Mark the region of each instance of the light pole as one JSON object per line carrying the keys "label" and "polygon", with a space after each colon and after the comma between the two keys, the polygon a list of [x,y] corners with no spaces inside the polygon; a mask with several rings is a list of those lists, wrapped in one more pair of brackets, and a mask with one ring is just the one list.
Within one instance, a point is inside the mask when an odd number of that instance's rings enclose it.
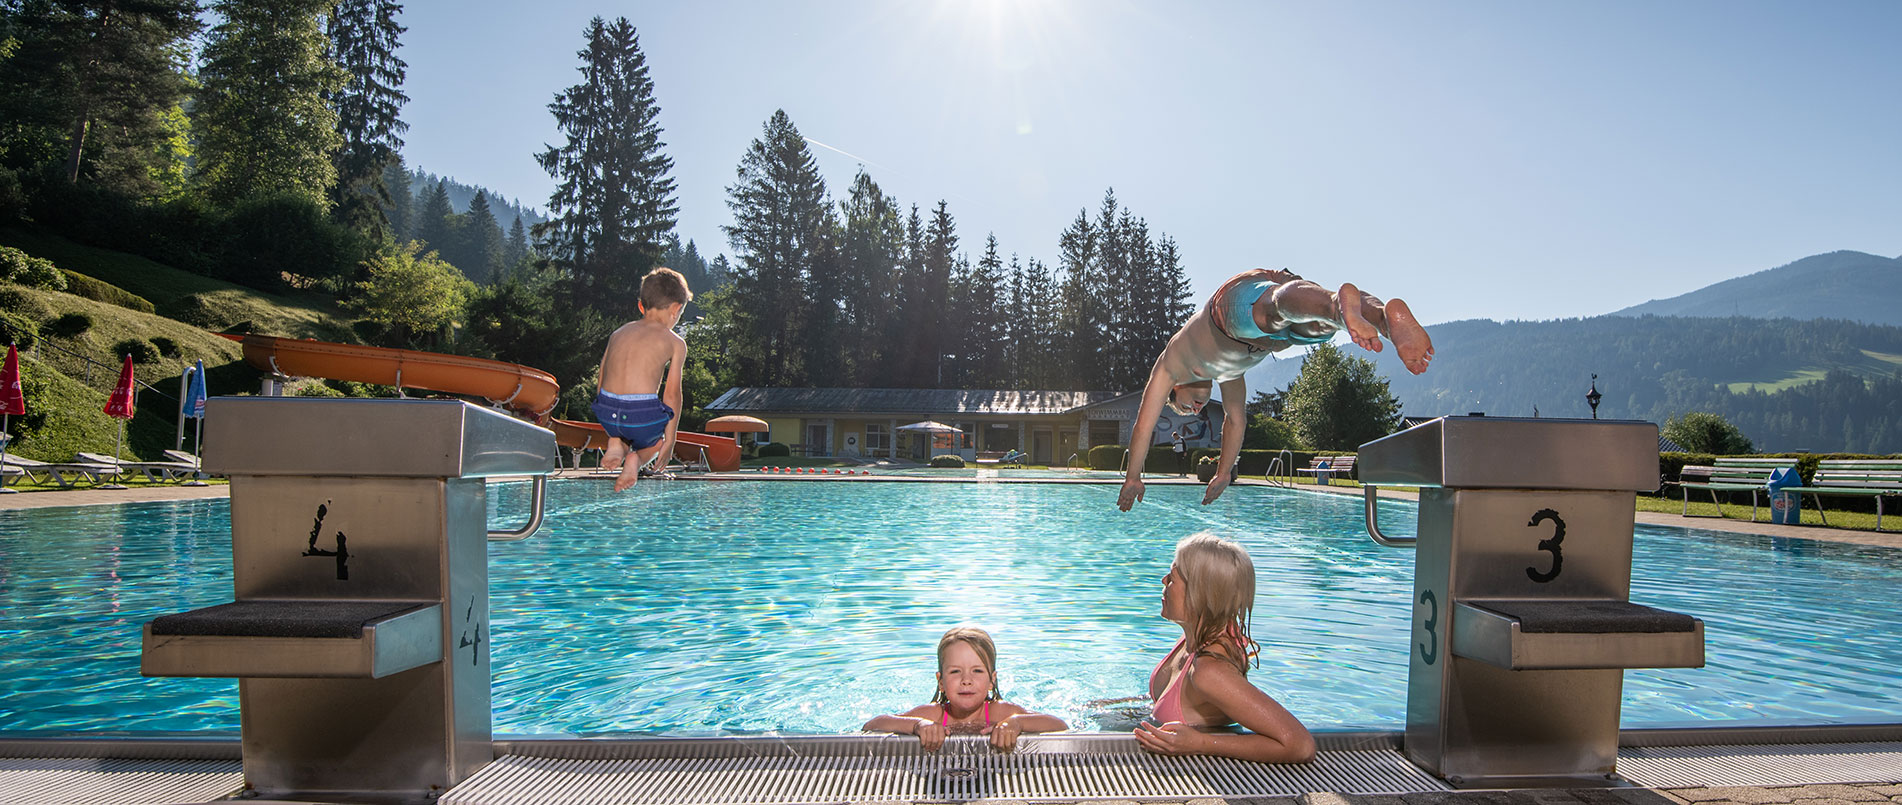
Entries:
{"label": "light pole", "polygon": [[1593,373],[1591,387],[1586,396],[1586,399],[1591,410],[1593,420],[1597,419],[1597,409],[1603,396],[1596,388],[1595,381],[1597,375]]}

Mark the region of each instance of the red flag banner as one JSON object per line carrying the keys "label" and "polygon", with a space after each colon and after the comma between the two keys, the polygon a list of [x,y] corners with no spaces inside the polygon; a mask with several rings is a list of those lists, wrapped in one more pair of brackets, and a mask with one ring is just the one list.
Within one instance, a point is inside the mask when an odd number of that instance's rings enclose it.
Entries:
{"label": "red flag banner", "polygon": [[25,402],[18,360],[17,350],[13,345],[9,345],[3,366],[0,366],[0,414],[13,415],[23,415],[25,411]]}
{"label": "red flag banner", "polygon": [[134,370],[132,358],[128,353],[125,357],[120,378],[115,389],[103,410],[106,415],[120,419],[131,419],[134,415]]}

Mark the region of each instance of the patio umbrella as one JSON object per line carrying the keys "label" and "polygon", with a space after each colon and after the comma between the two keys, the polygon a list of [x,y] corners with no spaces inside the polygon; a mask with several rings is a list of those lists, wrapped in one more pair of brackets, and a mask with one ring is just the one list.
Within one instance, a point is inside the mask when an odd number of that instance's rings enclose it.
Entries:
{"label": "patio umbrella", "polygon": [[[962,434],[962,430],[953,426],[930,420],[919,422],[897,427],[897,431],[935,435],[942,434]],[[935,448],[935,443],[932,448],[928,448],[928,457],[930,454],[930,450]]]}
{"label": "patio umbrella", "polygon": [[207,486],[205,482],[197,478],[198,472],[202,467],[202,460],[198,457],[202,451],[202,419],[204,415],[207,394],[205,380],[205,370],[201,359],[187,372],[191,375],[187,393],[182,405],[182,415],[197,420],[194,429],[194,478],[184,486]]}
{"label": "patio umbrella", "polygon": [[[0,465],[4,465],[4,459],[10,438],[8,430],[11,415],[25,415],[25,403],[18,361],[17,348],[10,343],[4,363],[0,368]],[[0,486],[0,494],[12,494],[18,491]]]}
{"label": "patio umbrella", "polygon": [[762,433],[769,430],[768,424],[763,420],[749,416],[737,415],[730,415],[715,418],[709,421],[703,429],[707,432]]}
{"label": "patio umbrella", "polygon": [[[124,358],[121,375],[116,387],[103,410],[106,415],[119,420],[118,436],[115,446],[115,460],[122,462],[122,449],[125,421],[130,419],[135,415],[134,396],[134,367],[132,357],[129,353]],[[125,489],[117,482],[99,487],[106,489]]]}

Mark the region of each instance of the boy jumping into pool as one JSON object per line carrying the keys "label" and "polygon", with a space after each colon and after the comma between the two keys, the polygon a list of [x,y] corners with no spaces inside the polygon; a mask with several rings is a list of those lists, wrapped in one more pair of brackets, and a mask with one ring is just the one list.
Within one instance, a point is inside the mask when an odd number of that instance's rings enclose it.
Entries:
{"label": "boy jumping into pool", "polygon": [[649,272],[641,282],[639,304],[643,318],[624,324],[610,336],[599,371],[599,390],[591,407],[611,440],[601,464],[604,469],[621,469],[613,488],[623,492],[637,482],[640,468],[672,454],[682,402],[681,375],[687,350],[684,340],[673,331],[685,306],[693,298],[682,274],[662,266]]}
{"label": "boy jumping into pool", "polygon": [[[1256,269],[1229,278],[1171,339],[1153,365],[1131,433],[1151,434],[1165,404],[1178,414],[1195,415],[1208,403],[1214,383],[1221,383],[1224,418],[1220,458],[1203,500],[1205,505],[1216,500],[1232,479],[1246,427],[1246,390],[1243,373],[1272,354],[1295,345],[1324,343],[1344,329],[1358,346],[1376,352],[1383,350],[1382,336],[1391,341],[1404,364],[1414,375],[1425,371],[1434,353],[1430,338],[1401,299],[1385,301],[1363,293],[1349,282],[1332,292],[1289,271]],[[1148,452],[1145,444],[1130,451],[1125,482],[1118,497],[1118,508],[1127,512],[1145,494],[1141,474]]]}

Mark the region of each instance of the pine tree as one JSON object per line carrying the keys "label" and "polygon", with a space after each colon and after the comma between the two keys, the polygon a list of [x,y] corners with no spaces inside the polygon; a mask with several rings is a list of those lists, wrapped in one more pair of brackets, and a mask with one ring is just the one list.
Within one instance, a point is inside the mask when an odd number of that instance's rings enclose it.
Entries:
{"label": "pine tree", "polygon": [[383,171],[383,182],[389,199],[384,212],[385,219],[389,222],[391,235],[394,241],[399,243],[416,238],[413,221],[415,208],[410,175],[400,154],[395,154],[385,165]]}
{"label": "pine tree", "polygon": [[862,168],[856,175],[848,199],[840,203],[843,229],[841,251],[842,272],[846,286],[843,315],[850,336],[844,349],[855,386],[891,385],[889,372],[896,368],[892,360],[905,332],[905,315],[899,298],[904,229],[896,200],[886,195]]}
{"label": "pine tree", "polygon": [[958,242],[954,221],[948,210],[948,202],[940,200],[924,233],[924,254],[920,265],[922,298],[916,300],[913,327],[920,331],[920,343],[929,361],[925,366],[930,373],[926,380],[928,387],[945,387],[945,377],[956,372],[956,366],[945,366],[946,355],[957,347],[953,328],[957,326],[951,315],[952,286],[951,282]]}
{"label": "pine tree", "polygon": [[1059,270],[1062,276],[1055,298],[1057,306],[1055,343],[1051,347],[1062,356],[1054,379],[1059,388],[1080,390],[1105,388],[1100,372],[1104,367],[1102,355],[1103,334],[1109,331],[1099,304],[1099,290],[1104,284],[1097,265],[1097,230],[1089,221],[1087,213],[1080,211],[1078,216],[1059,238]]}
{"label": "pine tree", "polygon": [[984,253],[969,275],[966,303],[963,308],[967,336],[965,349],[972,374],[966,378],[967,388],[994,389],[1008,385],[1009,379],[1005,376],[1004,347],[1007,334],[1004,327],[1008,301],[1002,289],[1005,279],[1003,264],[995,234],[989,234]]}
{"label": "pine tree", "polygon": [[154,0],[133,4],[103,0],[67,0],[62,2],[0,3],[0,42],[12,42],[11,53],[0,57],[0,152],[7,164],[26,169],[62,162],[61,176],[71,184],[88,177],[108,189],[138,196],[161,195],[173,190],[185,153],[173,144],[178,111],[191,83],[185,71],[189,39],[201,29],[193,0]]}
{"label": "pine tree", "polygon": [[341,145],[332,158],[337,178],[332,190],[333,216],[340,222],[379,241],[390,235],[391,227],[387,212],[393,200],[385,168],[393,161],[404,143],[399,135],[409,127],[397,116],[408,98],[401,90],[407,65],[396,54],[404,27],[395,22],[402,5],[392,0],[337,0],[328,17],[329,57],[348,74],[348,82],[327,98],[336,113]]}
{"label": "pine tree", "polygon": [[445,183],[439,180],[426,196],[414,222],[415,240],[421,241],[427,249],[440,253],[452,248],[455,228],[454,211],[448,198]]}
{"label": "pine tree", "polygon": [[486,192],[478,191],[463,217],[461,230],[466,265],[458,264],[471,279],[479,283],[492,282],[501,275],[505,247],[502,233],[491,210]]}
{"label": "pine tree", "polygon": [[640,279],[658,262],[663,237],[674,227],[676,211],[671,159],[663,154],[657,104],[635,27],[624,16],[609,24],[596,16],[586,29],[587,46],[579,52],[583,81],[558,94],[549,107],[567,142],[536,155],[541,166],[560,182],[548,201],[553,220],[535,227],[535,234],[551,259],[573,273],[583,293],[582,302],[624,319],[636,315]]}
{"label": "pine tree", "polygon": [[807,144],[785,112],[778,109],[763,126],[762,136],[752,142],[736,170],[737,181],[726,189],[735,223],[724,228],[736,257],[735,319],[738,328],[751,350],[758,350],[757,370],[744,369],[741,379],[745,385],[803,385],[801,317],[810,311],[805,282],[816,255],[823,251],[831,214],[825,186]]}
{"label": "pine tree", "polygon": [[1028,386],[1027,371],[1027,349],[1031,324],[1028,320],[1028,300],[1024,268],[1017,254],[1013,253],[1008,274],[1008,297],[1003,325],[1001,358],[1006,368],[1004,382],[1008,387],[1023,388]]}
{"label": "pine tree", "polygon": [[932,300],[928,295],[925,261],[925,229],[919,207],[914,203],[905,222],[898,295],[894,305],[899,309],[894,343],[900,345],[890,356],[892,364],[887,367],[888,376],[894,378],[895,385],[912,388],[927,388],[935,386],[938,359],[931,354],[932,346],[925,341],[927,336],[917,324],[916,317],[924,315],[923,309],[944,304],[941,297]]}
{"label": "pine tree", "polygon": [[336,113],[323,99],[341,88],[347,75],[324,56],[325,42],[318,18],[329,8],[331,0],[214,0],[212,7],[223,19],[207,37],[200,74],[202,84],[193,120],[199,143],[196,163],[200,187],[208,199],[223,204],[281,194],[299,195],[325,207],[337,175],[330,158],[340,145]]}
{"label": "pine tree", "polygon": [[1063,389],[1056,363],[1060,358],[1056,351],[1058,324],[1057,286],[1047,266],[1034,258],[1028,261],[1025,280],[1025,333],[1021,347],[1026,373],[1024,387],[1038,389]]}
{"label": "pine tree", "polygon": [[503,263],[505,268],[512,269],[530,257],[531,249],[521,215],[518,212],[510,229],[504,251],[504,258]]}

